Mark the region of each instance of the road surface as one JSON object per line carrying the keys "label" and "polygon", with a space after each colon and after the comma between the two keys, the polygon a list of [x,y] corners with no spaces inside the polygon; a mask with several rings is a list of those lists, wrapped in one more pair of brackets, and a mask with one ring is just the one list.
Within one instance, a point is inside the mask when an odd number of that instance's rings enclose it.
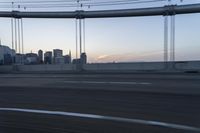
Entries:
{"label": "road surface", "polygon": [[0,132],[7,133],[11,133],[15,132],[19,133],[33,133],[37,132],[48,133],[127,133],[192,133],[200,132],[200,75],[196,74],[128,74],[64,74],[0,74]]}

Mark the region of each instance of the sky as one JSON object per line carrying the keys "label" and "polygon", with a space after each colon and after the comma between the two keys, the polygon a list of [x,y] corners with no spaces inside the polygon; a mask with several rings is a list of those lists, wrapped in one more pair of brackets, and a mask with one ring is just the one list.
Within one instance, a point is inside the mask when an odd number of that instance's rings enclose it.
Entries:
{"label": "sky", "polygon": [[[86,31],[85,38],[87,56],[90,63],[101,62],[128,62],[151,61],[163,61],[163,51],[164,29],[164,20],[163,16],[154,16],[152,17],[138,17],[116,18],[110,18],[86,19],[85,22]],[[62,49],[66,55],[70,49],[74,59],[76,54],[75,39],[75,19],[23,19],[24,27],[24,40],[25,52],[37,52],[40,48],[45,52],[54,49]],[[200,14],[188,14],[186,15],[176,15],[176,37],[175,41],[176,55],[176,60],[200,60],[200,26],[199,28],[200,20]],[[0,37],[3,44],[11,47],[11,18],[0,18]],[[104,9],[104,10],[116,8],[119,9],[134,8],[163,6],[166,2],[150,4],[126,5],[115,7],[93,7],[84,10],[99,10]],[[181,3],[177,0],[173,3],[180,4],[187,4],[200,3],[200,0],[185,0]],[[60,9],[50,9],[53,10],[62,10]],[[67,10],[76,10],[74,9],[64,9]],[[6,10],[0,8],[1,11]],[[40,11],[44,9],[36,9]],[[1,2],[6,0],[0,0]],[[26,9],[29,10],[33,9]]]}

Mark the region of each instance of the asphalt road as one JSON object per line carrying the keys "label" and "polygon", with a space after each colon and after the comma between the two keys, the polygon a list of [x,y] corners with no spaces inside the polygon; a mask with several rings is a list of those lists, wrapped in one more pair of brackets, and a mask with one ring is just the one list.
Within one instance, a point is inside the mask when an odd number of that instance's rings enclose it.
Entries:
{"label": "asphalt road", "polygon": [[0,76],[0,133],[66,133],[153,133],[193,133],[200,132],[200,75],[188,74],[106,74],[84,74],[80,75],[76,74],[67,75],[61,74],[5,74]]}

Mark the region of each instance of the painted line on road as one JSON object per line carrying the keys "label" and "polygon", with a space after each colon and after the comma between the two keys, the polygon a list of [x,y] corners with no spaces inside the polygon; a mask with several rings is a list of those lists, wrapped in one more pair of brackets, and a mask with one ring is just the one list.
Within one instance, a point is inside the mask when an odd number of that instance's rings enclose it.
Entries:
{"label": "painted line on road", "polygon": [[41,110],[31,109],[13,108],[0,108],[0,111],[8,111],[23,112],[32,113],[43,114],[54,115],[69,116],[73,117],[88,118],[93,119],[106,120],[110,121],[123,122],[139,124],[145,125],[156,126],[169,128],[183,130],[189,131],[193,131],[200,132],[200,128],[198,127],[189,126],[185,125],[171,123],[155,121],[139,119],[126,118],[120,117],[107,116],[101,115],[89,114],[77,113],[71,112],[55,111]]}
{"label": "painted line on road", "polygon": [[116,84],[121,85],[119,84],[124,85],[138,85],[136,84],[141,85],[150,85],[153,83],[145,82],[115,82],[109,81],[111,82],[101,81],[63,81],[63,82],[67,83],[78,84],[76,83],[89,84]]}

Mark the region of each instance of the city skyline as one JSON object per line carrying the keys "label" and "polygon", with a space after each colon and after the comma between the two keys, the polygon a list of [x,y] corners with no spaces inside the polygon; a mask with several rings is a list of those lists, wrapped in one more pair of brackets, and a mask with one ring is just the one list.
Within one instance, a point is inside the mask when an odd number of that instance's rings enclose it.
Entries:
{"label": "city skyline", "polygon": [[[89,62],[114,62],[112,61],[121,62],[154,61],[163,61],[163,35],[164,29],[162,16],[155,17],[141,17],[119,18],[97,19],[86,19],[86,53],[87,53]],[[65,53],[70,49],[72,52],[72,57],[75,58],[76,57],[75,53],[75,19],[24,19],[24,36],[25,52],[37,52],[37,49],[43,49],[43,51],[48,51],[57,48],[65,50],[64,53]],[[176,60],[199,60],[200,55],[198,51],[200,42],[198,36],[200,32],[197,25],[200,23],[199,14],[194,14],[190,15],[176,15]],[[0,35],[3,44],[6,45],[11,46],[10,19],[8,18],[1,18],[0,27],[1,32]],[[184,0],[185,3],[194,3],[198,1],[194,0],[189,2]],[[130,8],[125,6],[122,8]],[[154,4],[153,6],[159,6]]]}

